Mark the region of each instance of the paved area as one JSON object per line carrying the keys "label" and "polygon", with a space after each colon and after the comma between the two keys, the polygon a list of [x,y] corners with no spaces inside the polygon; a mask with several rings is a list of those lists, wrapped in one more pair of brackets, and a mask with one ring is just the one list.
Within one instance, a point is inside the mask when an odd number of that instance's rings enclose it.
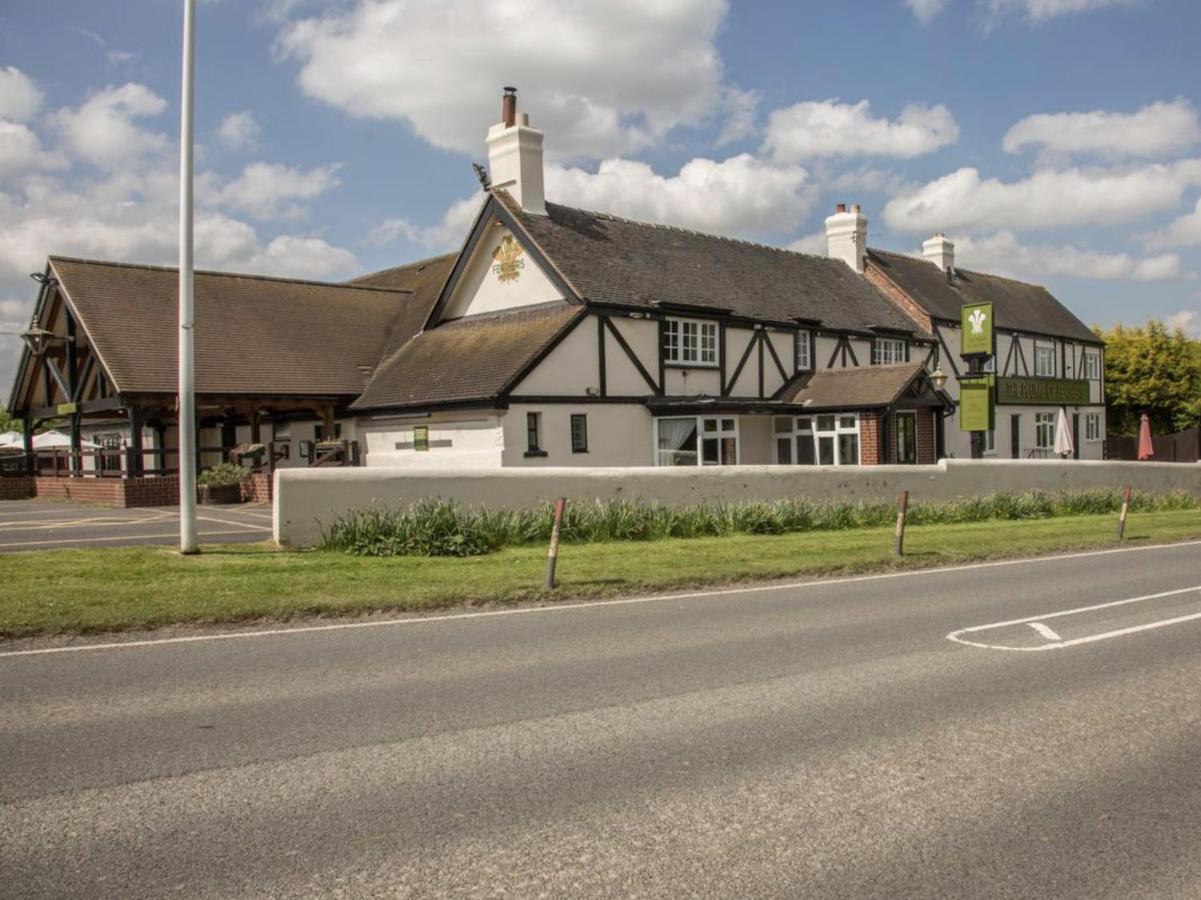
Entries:
{"label": "paved area", "polygon": [[1196,898],[1201,880],[1201,703],[1201,544],[657,598],[216,634],[0,656],[0,869],[6,895],[25,897],[917,897]]}
{"label": "paved area", "polygon": [[[26,550],[93,547],[130,546],[148,544],[173,544],[178,542],[179,520],[177,507],[126,509],[111,509],[68,502],[40,501],[0,501],[0,552]],[[271,538],[272,511],[267,504],[240,504],[225,506],[198,506],[198,531],[202,541],[218,543],[253,542]]]}

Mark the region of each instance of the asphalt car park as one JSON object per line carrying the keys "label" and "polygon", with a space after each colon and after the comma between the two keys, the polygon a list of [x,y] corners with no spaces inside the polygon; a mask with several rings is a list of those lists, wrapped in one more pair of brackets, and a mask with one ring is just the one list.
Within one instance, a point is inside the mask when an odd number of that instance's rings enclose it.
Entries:
{"label": "asphalt car park", "polygon": [[[177,507],[114,509],[69,502],[28,500],[0,502],[0,552],[49,549],[150,545],[171,545],[179,540],[179,512]],[[198,533],[201,542],[222,543],[244,543],[268,540],[272,533],[272,512],[269,505],[260,503],[198,507],[197,519]]]}

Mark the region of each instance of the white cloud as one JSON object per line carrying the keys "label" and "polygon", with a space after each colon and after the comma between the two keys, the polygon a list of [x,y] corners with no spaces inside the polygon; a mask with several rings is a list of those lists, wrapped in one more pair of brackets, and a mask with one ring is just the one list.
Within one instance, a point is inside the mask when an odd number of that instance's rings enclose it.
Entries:
{"label": "white cloud", "polygon": [[721,63],[714,40],[728,9],[725,0],[677,0],[649,3],[644,0],[611,0],[605,3],[568,3],[561,0],[467,0],[453,4],[437,0],[357,0],[313,17],[291,22],[281,31],[276,47],[279,56],[300,61],[299,81],[306,93],[358,117],[403,119],[424,139],[439,147],[479,155],[487,128],[499,119],[501,85],[519,86],[522,107],[547,135],[547,152],[557,158],[601,158],[651,146],[674,127],[718,120],[731,108],[736,119],[746,120],[746,96],[723,85]]}
{"label": "white cloud", "polygon": [[1174,247],[1185,246],[1201,245],[1201,198],[1193,211],[1177,218],[1164,229],[1146,237],[1148,245],[1170,246]]}
{"label": "white cloud", "polygon": [[136,119],[158,116],[166,109],[166,101],[141,84],[128,83],[120,87],[108,87],[92,95],[79,108],[59,110],[53,117],[66,145],[77,157],[103,168],[115,168],[134,163],[138,158],[164,150],[168,139],[162,134],[144,130],[135,123]]}
{"label": "white cloud", "polygon": [[984,228],[1040,228],[1073,225],[1109,224],[1137,219],[1153,212],[1178,206],[1185,188],[1201,183],[1201,159],[1190,159],[1171,164],[1158,164],[1122,169],[1090,169],[1040,170],[1021,181],[1006,183],[994,178],[982,179],[977,168],[963,168],[891,199],[882,211],[887,226],[900,232],[933,232],[938,230]]}
{"label": "white cloud", "polygon": [[260,252],[254,255],[247,263],[246,271],[291,277],[316,279],[327,278],[334,273],[348,274],[360,266],[353,254],[347,250],[332,245],[320,238],[282,235],[275,238]]}
{"label": "white cloud", "polygon": [[826,234],[825,229],[803,236],[786,245],[786,249],[813,255],[826,256],[828,251]]}
{"label": "white cloud", "polygon": [[1054,275],[1103,280],[1155,281],[1182,278],[1181,260],[1176,254],[1169,254],[1140,258],[1124,253],[1107,254],[1072,245],[1024,244],[1010,231],[1003,230],[984,236],[955,238],[956,263],[966,268],[1019,277]]}
{"label": "white cloud", "polygon": [[43,95],[33,82],[22,72],[14,66],[0,67],[0,118],[16,122],[23,122],[33,117],[41,106]]}
{"label": "white cloud", "polygon": [[1135,5],[1142,0],[980,0],[988,22],[994,24],[1004,17],[1016,17],[1035,25],[1066,15],[1090,12],[1106,8]]}
{"label": "white cloud", "polygon": [[917,19],[923,24],[927,24],[942,12],[951,0],[904,0],[905,5],[910,8]]}
{"label": "white cloud", "polygon": [[30,172],[60,168],[66,163],[61,154],[44,150],[37,135],[23,124],[0,120],[0,185],[12,177]]}
{"label": "white cloud", "polygon": [[857,156],[888,156],[911,159],[957,141],[959,130],[950,111],[943,104],[932,107],[916,104],[906,106],[896,121],[871,117],[869,101],[863,100],[855,104],[843,104],[835,100],[803,102],[772,112],[763,149],[778,161],[796,162],[818,157]]}
{"label": "white cloud", "polygon": [[604,160],[595,173],[574,167],[548,166],[546,171],[547,197],[558,202],[654,223],[677,225],[707,232],[731,235],[755,235],[794,228],[808,215],[817,198],[806,169],[796,165],[779,166],[757,159],[749,154],[741,154],[719,162],[701,158],[690,160],[675,176],[658,175],[645,163],[622,159]]}
{"label": "white cloud", "polygon": [[1196,310],[1181,310],[1173,314],[1167,316],[1164,321],[1170,329],[1178,328],[1193,338],[1201,337],[1201,317]]}
{"label": "white cloud", "polygon": [[299,219],[305,216],[305,208],[294,201],[313,199],[339,185],[337,174],[341,164],[321,166],[306,170],[275,163],[255,162],[246,166],[240,176],[217,189],[203,192],[202,199],[205,203],[243,212],[257,219]]}
{"label": "white cloud", "polygon": [[1003,147],[1010,154],[1032,146],[1060,153],[1095,153],[1107,156],[1137,156],[1161,158],[1175,154],[1201,142],[1201,123],[1196,112],[1187,100],[1180,98],[1170,102],[1163,101],[1145,106],[1130,115],[1100,110],[1079,113],[1037,114],[1023,119],[1010,128],[1003,140]]}
{"label": "white cloud", "polygon": [[478,193],[457,201],[447,210],[441,222],[433,226],[420,227],[405,218],[389,218],[371,230],[368,240],[375,244],[387,244],[401,237],[429,249],[444,250],[461,245],[480,209],[482,201]]}
{"label": "white cloud", "polygon": [[250,111],[241,111],[227,115],[222,121],[217,131],[218,137],[224,145],[233,150],[252,149],[257,147],[261,128]]}

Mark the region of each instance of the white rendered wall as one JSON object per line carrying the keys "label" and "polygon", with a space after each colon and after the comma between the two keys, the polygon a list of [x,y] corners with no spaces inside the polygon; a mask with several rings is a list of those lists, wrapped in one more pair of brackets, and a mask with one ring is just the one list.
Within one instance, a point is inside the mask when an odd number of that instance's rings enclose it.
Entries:
{"label": "white rendered wall", "polygon": [[[501,417],[504,435],[503,466],[520,468],[543,467],[647,466],[653,463],[653,447],[652,416],[646,407],[634,404],[600,403],[555,403],[551,404],[513,404]],[[573,453],[571,445],[570,418],[574,413],[587,416],[588,453]],[[527,416],[530,411],[541,414],[541,448],[548,454],[544,457],[528,457]]]}
{"label": "white rendered wall", "polygon": [[[501,466],[504,436],[498,415],[494,411],[484,410],[479,412],[437,413],[424,417],[360,418],[357,428],[366,466],[371,468],[472,469],[494,469]],[[417,427],[428,428],[430,447],[428,451],[415,450],[413,430]]]}
{"label": "white rendered wall", "polygon": [[444,315],[447,319],[532,305],[563,299],[560,292],[540,268],[527,251],[520,256],[522,267],[515,279],[503,281],[494,270],[493,254],[504,238],[513,235],[498,222],[493,221],[473,252],[446,308]]}

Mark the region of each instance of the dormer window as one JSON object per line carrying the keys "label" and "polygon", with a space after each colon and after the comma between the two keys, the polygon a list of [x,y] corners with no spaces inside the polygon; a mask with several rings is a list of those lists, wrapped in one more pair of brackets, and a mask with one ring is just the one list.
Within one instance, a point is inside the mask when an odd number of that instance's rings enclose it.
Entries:
{"label": "dormer window", "polygon": [[668,364],[714,367],[718,366],[718,326],[716,322],[676,318],[667,318],[664,324],[664,359]]}

